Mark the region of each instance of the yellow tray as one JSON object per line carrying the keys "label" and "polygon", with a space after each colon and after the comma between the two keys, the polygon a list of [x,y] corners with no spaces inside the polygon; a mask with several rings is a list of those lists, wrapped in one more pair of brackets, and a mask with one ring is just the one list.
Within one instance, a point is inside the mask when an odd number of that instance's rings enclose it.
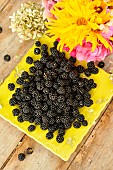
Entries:
{"label": "yellow tray", "polygon": [[[29,125],[29,123],[27,122],[21,123],[17,122],[17,117],[12,116],[12,111],[15,107],[10,106],[9,104],[9,100],[14,92],[9,91],[7,87],[8,83],[13,82],[16,86],[16,88],[20,86],[16,83],[16,78],[20,75],[23,70],[27,70],[28,72],[30,65],[26,64],[25,60],[27,56],[32,56],[35,60],[40,58],[40,56],[34,55],[33,52],[35,45],[34,45],[23,58],[22,60],[17,66],[5,80],[3,84],[0,85],[0,116],[2,116],[5,120],[9,121],[12,125],[16,126],[17,128],[25,133],[44,146],[65,161],[67,161],[85,136],[88,132],[91,127],[95,124],[95,122],[107,104],[111,99],[113,94],[113,85],[110,79],[109,78],[109,74],[100,69],[99,74],[95,75],[91,75],[93,76],[89,77],[94,79],[98,86],[95,90],[91,90],[91,95],[94,102],[94,103],[90,108],[84,107],[80,109],[81,113],[85,115],[86,120],[88,120],[88,125],[87,127],[83,127],[83,126],[79,129],[74,129],[73,127],[68,130],[67,131],[65,135],[65,139],[63,143],[60,144],[56,142],[55,135],[56,137],[57,132],[55,132],[54,138],[50,140],[47,140],[45,136],[47,132],[47,130],[45,131],[41,130],[38,125],[34,132],[30,132],[26,129]],[[52,44],[52,40],[45,36],[39,40],[43,43],[47,43],[50,47]],[[69,57],[68,55],[67,53],[67,57]],[[85,65],[85,64],[86,63],[82,64]]]}

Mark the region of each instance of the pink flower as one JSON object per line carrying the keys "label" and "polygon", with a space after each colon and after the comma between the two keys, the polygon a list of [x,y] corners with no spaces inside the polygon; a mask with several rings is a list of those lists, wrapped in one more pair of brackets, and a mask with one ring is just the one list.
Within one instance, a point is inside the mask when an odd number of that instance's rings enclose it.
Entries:
{"label": "pink flower", "polygon": [[43,13],[44,18],[51,17],[49,18],[54,18],[54,16],[53,13],[52,15],[50,11],[56,2],[57,4],[57,2],[61,0],[42,0],[42,4],[45,8],[44,15]]}
{"label": "pink flower", "polygon": [[[94,51],[92,52],[91,50],[92,44],[88,42],[84,41],[83,40],[83,45],[81,46],[79,45],[72,50],[70,54],[71,56],[75,57],[80,61],[84,60],[88,62],[91,61],[99,61],[104,60],[106,56],[110,54],[110,50],[106,48],[105,47],[103,44],[98,45]],[[66,49],[65,46],[64,49]],[[68,51],[67,49],[66,51]]]}
{"label": "pink flower", "polygon": [[103,29],[102,33],[102,36],[107,39],[109,39],[113,34],[113,26],[109,26],[111,27],[108,27],[108,31],[106,32],[105,33]]}

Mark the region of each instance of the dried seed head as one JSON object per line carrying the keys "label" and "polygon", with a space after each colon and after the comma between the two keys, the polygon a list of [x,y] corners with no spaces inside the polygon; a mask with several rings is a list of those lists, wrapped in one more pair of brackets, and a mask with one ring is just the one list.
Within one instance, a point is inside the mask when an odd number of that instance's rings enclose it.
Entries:
{"label": "dried seed head", "polygon": [[35,39],[41,37],[44,33],[46,31],[45,22],[43,18],[43,13],[44,9],[41,5],[41,4],[34,3],[30,2],[26,2],[28,3],[21,4],[21,8],[15,12],[14,12],[12,16],[8,17],[11,19],[11,24],[9,28],[13,29],[12,30],[12,32],[17,32],[20,39],[21,39],[20,42],[22,42],[24,40]]}

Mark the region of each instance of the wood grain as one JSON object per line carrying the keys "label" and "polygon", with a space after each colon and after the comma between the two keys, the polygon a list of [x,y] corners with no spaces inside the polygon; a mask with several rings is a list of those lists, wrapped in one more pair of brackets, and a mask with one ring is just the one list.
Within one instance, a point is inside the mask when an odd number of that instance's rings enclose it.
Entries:
{"label": "wood grain", "polygon": [[16,146],[21,139],[23,135],[23,133],[18,130],[10,124],[4,120],[0,117],[0,168],[4,162],[5,162],[7,157],[9,157],[10,154]]}

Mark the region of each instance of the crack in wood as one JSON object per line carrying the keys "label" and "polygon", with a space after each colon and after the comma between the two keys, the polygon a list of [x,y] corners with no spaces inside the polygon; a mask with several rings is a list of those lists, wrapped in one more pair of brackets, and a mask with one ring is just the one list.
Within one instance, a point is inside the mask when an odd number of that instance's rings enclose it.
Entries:
{"label": "crack in wood", "polygon": [[0,170],[3,170],[9,161],[11,160],[12,156],[13,156],[20,145],[20,143],[21,145],[27,135],[25,134],[24,134],[20,141],[19,141],[17,145],[14,149],[6,160],[1,167]]}
{"label": "crack in wood", "polygon": [[3,11],[10,1],[11,0],[7,0],[9,1],[3,2],[5,3],[1,6],[0,11],[1,13]]}

